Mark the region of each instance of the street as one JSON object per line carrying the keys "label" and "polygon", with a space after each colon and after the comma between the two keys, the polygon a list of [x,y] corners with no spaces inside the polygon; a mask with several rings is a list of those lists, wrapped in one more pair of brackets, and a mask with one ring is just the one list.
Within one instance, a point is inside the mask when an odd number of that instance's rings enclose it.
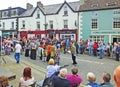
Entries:
{"label": "street", "polygon": [[[79,54],[77,57],[77,63],[79,63],[75,66],[79,68],[79,74],[83,79],[83,84],[86,84],[87,83],[86,76],[88,72],[92,72],[95,73],[97,79],[96,82],[101,83],[102,81],[102,74],[103,72],[107,72],[111,74],[111,81],[114,85],[113,75],[115,67],[119,65],[120,63],[111,58],[109,58],[97,59],[100,57],[87,56],[89,55],[82,54],[84,55]],[[10,84],[14,86],[14,87],[18,87],[18,83],[20,78],[22,75],[24,67],[28,66],[32,68],[32,74],[35,78],[36,81],[40,81],[40,80],[44,79],[45,76],[47,63],[46,62],[42,62],[39,58],[38,56],[36,60],[32,60],[28,57],[25,57],[23,53],[23,55],[21,55],[21,60],[19,64],[17,64],[14,58],[13,54],[9,56],[4,56],[5,61],[6,59],[6,65],[5,63],[1,63],[1,65],[3,68],[12,72],[16,75],[16,78],[12,80],[10,80]],[[61,54],[60,65],[61,66],[66,65],[70,65],[66,67],[68,69],[68,73],[71,73],[71,68],[73,67],[72,63],[72,59],[70,54],[66,53],[68,54]]]}

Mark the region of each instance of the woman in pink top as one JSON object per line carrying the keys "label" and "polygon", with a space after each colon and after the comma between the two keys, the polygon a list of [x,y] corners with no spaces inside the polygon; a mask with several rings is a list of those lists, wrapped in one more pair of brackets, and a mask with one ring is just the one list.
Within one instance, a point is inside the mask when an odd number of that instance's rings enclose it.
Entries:
{"label": "woman in pink top", "polygon": [[66,79],[70,81],[70,87],[78,87],[83,80],[82,79],[77,73],[78,73],[78,68],[77,67],[73,67],[71,70],[72,74],[68,74],[66,77]]}

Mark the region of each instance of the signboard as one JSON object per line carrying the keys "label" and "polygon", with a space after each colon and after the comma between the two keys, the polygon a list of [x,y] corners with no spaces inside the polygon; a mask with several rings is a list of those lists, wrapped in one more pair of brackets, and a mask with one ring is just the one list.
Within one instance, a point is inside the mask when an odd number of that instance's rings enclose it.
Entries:
{"label": "signboard", "polygon": [[106,35],[113,34],[120,34],[120,31],[92,31],[92,34],[102,34]]}

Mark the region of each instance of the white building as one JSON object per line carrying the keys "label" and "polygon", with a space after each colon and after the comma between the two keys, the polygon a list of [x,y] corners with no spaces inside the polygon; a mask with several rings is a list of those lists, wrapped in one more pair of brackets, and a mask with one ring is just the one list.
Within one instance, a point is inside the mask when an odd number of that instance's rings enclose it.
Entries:
{"label": "white building", "polygon": [[[37,6],[35,7],[34,8],[31,4],[27,3],[27,8],[25,12],[24,12],[20,15],[13,19],[14,18],[12,18],[7,19],[6,17],[5,26],[4,24],[5,29],[10,30],[11,28],[11,24],[14,20],[14,23],[18,17],[18,25],[17,25],[19,33],[22,37],[27,34],[27,38],[29,34],[29,36],[39,35],[40,37],[44,37],[46,33],[47,37],[49,35],[54,35],[57,37],[55,38],[62,39],[69,38],[74,39],[76,40],[79,35],[78,36],[79,16],[79,11],[80,3],[79,1],[73,2],[68,2],[64,1],[66,2],[59,4],[48,5],[44,6],[41,2],[37,2]],[[40,33],[36,33],[33,31],[41,31]],[[4,20],[1,20],[2,24]],[[23,33],[24,31],[24,35]],[[22,32],[22,36],[21,34]]]}

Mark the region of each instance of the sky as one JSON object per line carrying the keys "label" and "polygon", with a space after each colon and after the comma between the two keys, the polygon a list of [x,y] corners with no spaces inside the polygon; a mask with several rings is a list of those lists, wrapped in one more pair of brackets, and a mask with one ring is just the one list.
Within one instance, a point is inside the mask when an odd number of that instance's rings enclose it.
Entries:
{"label": "sky", "polygon": [[[7,7],[13,7],[11,8],[16,7],[21,7],[26,8],[26,3],[31,3],[35,8],[37,1],[41,1],[43,4],[44,5],[49,5],[54,4],[63,3],[65,0],[1,0],[0,5],[0,10],[5,9],[9,8]],[[78,0],[66,0],[67,2],[80,1]]]}

